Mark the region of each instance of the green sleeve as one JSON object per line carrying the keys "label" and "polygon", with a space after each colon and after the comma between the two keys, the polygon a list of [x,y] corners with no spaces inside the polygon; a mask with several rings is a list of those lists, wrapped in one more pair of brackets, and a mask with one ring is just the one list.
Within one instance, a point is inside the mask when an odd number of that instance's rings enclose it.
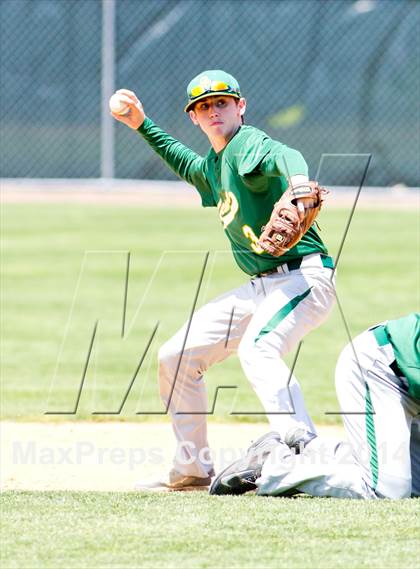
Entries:
{"label": "green sleeve", "polygon": [[308,176],[308,166],[302,155],[299,151],[288,147],[288,146],[277,141],[271,141],[269,152],[264,157],[259,166],[259,169],[262,174],[268,177],[285,176],[287,179],[296,175],[301,175]]}
{"label": "green sleeve", "polygon": [[288,178],[295,175],[308,175],[308,167],[301,153],[267,136],[264,132],[252,127],[244,127],[239,131],[239,135],[236,139],[235,158],[239,175],[243,178],[245,183],[252,191],[261,192],[266,191],[268,186],[264,178],[280,177],[284,190],[289,186]]}
{"label": "green sleeve", "polygon": [[415,398],[420,399],[420,313],[413,313],[399,319],[387,321],[386,328],[391,343],[393,347],[398,366],[408,380],[409,388],[409,393]]}
{"label": "green sleeve", "polygon": [[202,204],[204,207],[215,206],[214,198],[210,187],[207,181],[205,173],[206,169],[206,160],[158,127],[150,118],[146,117],[143,123],[138,130],[139,133],[149,145],[165,162],[175,174],[188,183],[196,187],[202,198]]}

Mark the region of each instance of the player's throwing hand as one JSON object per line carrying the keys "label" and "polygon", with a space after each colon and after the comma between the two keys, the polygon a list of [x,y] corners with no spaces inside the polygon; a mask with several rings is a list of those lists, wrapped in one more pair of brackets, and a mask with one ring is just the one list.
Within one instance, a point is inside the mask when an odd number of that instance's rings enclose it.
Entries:
{"label": "player's throwing hand", "polygon": [[118,89],[115,94],[122,95],[121,99],[129,109],[123,114],[111,111],[111,115],[117,120],[123,123],[136,131],[143,123],[145,118],[145,114],[141,103],[134,92],[127,89]]}

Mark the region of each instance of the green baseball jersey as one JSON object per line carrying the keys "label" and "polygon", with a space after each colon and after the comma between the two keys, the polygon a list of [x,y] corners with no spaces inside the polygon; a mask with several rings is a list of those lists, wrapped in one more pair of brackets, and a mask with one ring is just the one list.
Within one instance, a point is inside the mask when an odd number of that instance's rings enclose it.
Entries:
{"label": "green baseball jersey", "polygon": [[138,131],[150,145],[179,177],[196,187],[201,196],[203,207],[217,207],[222,225],[231,245],[234,257],[239,267],[245,272],[252,275],[272,269],[279,265],[312,253],[327,254],[327,250],[315,228],[311,227],[298,244],[280,258],[265,253],[257,243],[262,227],[270,218],[274,204],[288,187],[288,178],[295,175],[308,175],[307,164],[300,153],[271,138],[264,132],[251,126],[243,125],[220,153],[216,153],[212,148],[206,157],[202,157],[169,135],[153,123],[152,119],[146,118]]}
{"label": "green baseball jersey", "polygon": [[409,315],[395,320],[391,320],[386,323],[385,328],[393,348],[398,366],[408,381],[409,393],[415,398],[420,399],[420,313],[413,313]]}

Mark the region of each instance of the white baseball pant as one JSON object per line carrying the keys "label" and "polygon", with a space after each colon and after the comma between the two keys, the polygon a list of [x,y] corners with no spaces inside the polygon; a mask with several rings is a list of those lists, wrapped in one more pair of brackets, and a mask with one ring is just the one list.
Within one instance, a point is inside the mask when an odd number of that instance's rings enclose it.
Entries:
{"label": "white baseball pant", "polygon": [[244,372],[255,390],[268,416],[271,428],[284,435],[290,426],[303,421],[311,431],[315,430],[305,407],[300,387],[294,375],[289,381],[290,371],[281,358],[293,349],[306,334],[321,324],[327,317],[334,303],[335,295],[331,269],[324,267],[319,254],[304,256],[300,269],[289,271],[287,265],[281,265],[277,272],[264,277],[253,278],[248,283],[213,300],[195,312],[189,327],[186,323],[159,351],[159,377],[160,395],[171,416],[174,433],[177,440],[177,450],[174,461],[174,468],[183,474],[205,477],[213,470],[208,450],[207,428],[206,424],[207,402],[204,374],[211,365],[224,360],[234,352],[238,353]]}
{"label": "white baseball pant", "polygon": [[420,496],[420,401],[413,398],[408,394],[406,380],[396,375],[390,365],[396,360],[391,343],[380,346],[371,328],[357,337],[341,353],[336,370],[336,388],[349,443],[333,444],[319,437],[309,444],[301,456],[289,456],[283,446],[276,449],[264,465],[261,477],[258,481],[258,493],[264,495],[281,495],[294,489],[316,496],[330,496],[350,498],[405,498],[411,495]]}

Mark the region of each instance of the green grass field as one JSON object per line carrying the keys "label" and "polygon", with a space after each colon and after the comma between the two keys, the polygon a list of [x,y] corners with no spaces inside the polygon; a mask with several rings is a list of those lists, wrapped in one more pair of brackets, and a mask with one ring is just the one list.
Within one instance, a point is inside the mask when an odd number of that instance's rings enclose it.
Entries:
{"label": "green grass field", "polygon": [[2,535],[1,562],[3,568],[55,568],[61,566],[72,568],[96,567],[187,568],[308,568],[396,568],[417,566],[418,540],[420,529],[417,500],[369,502],[303,498],[294,499],[262,498],[252,495],[240,497],[213,497],[201,492],[161,495],[98,493],[36,493],[7,493],[2,498]]}
{"label": "green grass field", "polygon": [[[210,251],[209,269],[206,274],[198,305],[247,279],[234,267],[214,210],[157,209],[132,206],[4,204],[2,210],[2,418],[23,421],[93,420],[144,421],[150,417],[135,412],[161,409],[156,386],[156,349],[187,319],[205,252]],[[6,568],[105,567],[191,568],[212,567],[284,567],[343,568],[416,566],[419,533],[418,500],[363,502],[305,498],[213,497],[203,493],[152,495],[138,493],[4,492],[1,497],[1,566]],[[352,335],[376,322],[418,309],[417,254],[419,237],[417,212],[384,210],[356,212],[340,263],[337,289]],[[339,422],[339,417],[324,412],[338,410],[333,383],[334,361],[348,339],[337,308],[327,323],[305,339],[297,369],[309,410],[318,423]],[[229,421],[262,420],[263,416],[231,416],[230,411],[259,408],[234,356],[208,372],[209,399],[213,398],[217,385],[237,385],[238,389],[223,391],[212,420]],[[95,411],[117,409],[139,357],[158,319],[161,323],[153,346],[120,416],[91,414]],[[348,210],[326,210],[321,217],[322,232],[333,256],[339,246]],[[45,415],[45,411],[73,408],[94,323],[100,319],[97,347],[91,360],[76,416]],[[89,252],[56,377],[52,382],[85,252]],[[124,342],[121,337],[127,251],[131,251],[131,260]],[[137,319],[133,318],[142,300]]]}
{"label": "green grass field", "polygon": [[[247,277],[235,267],[214,209],[157,209],[132,206],[4,204],[3,209],[3,318],[2,417],[23,420],[59,420],[61,415],[45,415],[46,411],[71,411],[74,407],[95,322],[99,319],[99,327],[78,408],[77,418],[112,419],[116,416],[91,413],[118,409],[156,322],[160,322],[158,331],[118,420],[147,420],[149,411],[162,412],[156,381],[156,355],[158,347],[188,319],[206,251],[211,253],[197,306],[246,281]],[[385,210],[374,212],[356,211],[338,269],[337,290],[352,336],[376,322],[415,310],[419,300],[417,250],[419,236],[417,212]],[[324,414],[338,409],[333,387],[334,367],[339,353],[348,339],[337,307],[328,321],[305,339],[296,368],[310,412],[318,423],[338,422],[337,416]],[[262,420],[263,415],[231,415],[232,411],[262,410],[234,355],[207,373],[209,399],[213,401],[217,385],[231,385],[239,388],[221,391],[212,420]],[[349,212],[341,209],[326,211],[321,218],[322,232],[332,254],[336,253]],[[127,254],[131,254],[124,341],[121,336]],[[84,269],[69,327],[65,332],[83,261]],[[66,340],[55,376],[55,370],[64,336]]]}

